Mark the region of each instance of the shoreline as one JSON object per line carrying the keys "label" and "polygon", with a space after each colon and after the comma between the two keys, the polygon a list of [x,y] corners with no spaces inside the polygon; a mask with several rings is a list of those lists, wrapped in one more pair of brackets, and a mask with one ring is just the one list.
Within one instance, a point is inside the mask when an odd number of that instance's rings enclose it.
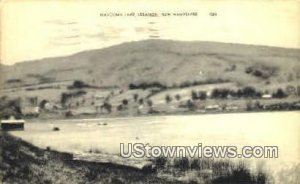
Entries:
{"label": "shoreline", "polygon": [[[28,183],[32,184],[43,183],[71,183],[75,184],[84,183],[106,183],[110,184],[121,183],[155,183],[159,184],[168,183],[186,184],[198,181],[205,181],[205,183],[211,183],[220,184],[231,181],[238,183],[245,181],[255,184],[265,183],[267,181],[268,173],[261,172],[259,173],[251,173],[247,165],[237,165],[228,161],[208,161],[212,165],[204,169],[202,164],[207,165],[206,160],[197,160],[199,165],[195,168],[181,164],[186,158],[175,160],[179,165],[174,165],[168,166],[167,161],[160,158],[152,161],[152,164],[141,168],[140,169],[122,164],[117,164],[113,162],[98,162],[87,159],[79,160],[75,158],[73,154],[40,148],[8,133],[0,131],[0,159],[2,164],[0,166],[0,181],[4,183]],[[222,174],[224,171],[225,175]]]}
{"label": "shoreline", "polygon": [[81,120],[88,121],[94,121],[102,119],[120,119],[139,118],[143,118],[154,117],[152,118],[159,117],[164,117],[185,116],[193,116],[197,115],[202,116],[219,115],[236,114],[243,114],[264,113],[270,113],[291,112],[299,112],[300,114],[300,110],[275,110],[273,111],[244,111],[224,112],[216,112],[204,113],[192,111],[185,113],[169,113],[171,114],[166,113],[152,114],[132,115],[125,116],[121,115],[102,115],[104,116],[98,115],[81,115],[75,116],[77,115],[67,118],[52,118],[54,117],[48,118],[24,118],[24,120],[32,122],[34,122],[42,120],[46,121],[50,120],[63,121],[83,121]]}

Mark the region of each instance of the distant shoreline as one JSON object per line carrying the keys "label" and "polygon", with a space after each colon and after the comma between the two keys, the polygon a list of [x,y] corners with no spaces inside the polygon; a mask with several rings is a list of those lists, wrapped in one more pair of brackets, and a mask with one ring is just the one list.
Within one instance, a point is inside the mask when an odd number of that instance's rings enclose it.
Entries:
{"label": "distant shoreline", "polygon": [[63,118],[65,119],[59,118],[24,118],[26,121],[35,122],[43,120],[48,121],[54,120],[59,121],[95,121],[103,119],[122,119],[137,118],[141,118],[154,117],[152,118],[159,117],[165,117],[178,116],[182,116],[209,115],[216,115],[235,114],[244,114],[263,113],[271,113],[296,112],[300,113],[300,110],[283,110],[279,111],[253,111],[225,112],[212,112],[208,113],[190,112],[186,113],[182,114],[183,113],[163,114],[164,113],[158,114],[150,114],[146,115],[144,114],[140,115],[128,116],[117,115],[99,116],[93,116],[93,118],[87,118],[92,116],[90,116],[84,115],[86,116],[75,116],[71,118]]}

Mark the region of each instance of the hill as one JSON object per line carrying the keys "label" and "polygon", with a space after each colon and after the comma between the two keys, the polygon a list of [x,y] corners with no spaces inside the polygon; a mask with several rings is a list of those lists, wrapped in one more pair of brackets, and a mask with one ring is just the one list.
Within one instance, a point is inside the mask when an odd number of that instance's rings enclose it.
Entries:
{"label": "hill", "polygon": [[71,80],[82,80],[90,84],[101,86],[107,86],[114,85],[123,87],[133,83],[158,81],[169,86],[176,84],[180,84],[187,81],[212,81],[217,79],[228,80],[241,85],[251,84],[262,85],[270,84],[295,83],[300,80],[300,54],[299,49],[291,49],[272,47],[212,42],[188,42],[164,40],[143,40],[145,41],[130,42],[102,49],[85,51],[69,56],[42,59],[38,60],[19,63],[11,66],[1,66],[1,86],[8,87]]}

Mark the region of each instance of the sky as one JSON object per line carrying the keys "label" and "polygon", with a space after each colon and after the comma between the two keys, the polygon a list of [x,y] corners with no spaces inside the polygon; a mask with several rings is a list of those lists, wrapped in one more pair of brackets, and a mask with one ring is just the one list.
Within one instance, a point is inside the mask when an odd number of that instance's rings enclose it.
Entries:
{"label": "sky", "polygon": [[[145,0],[139,1],[90,1],[70,1],[66,0],[60,1],[47,0],[43,1],[29,0],[25,2],[20,0],[2,1],[1,10],[1,63],[9,65],[19,62],[50,57],[69,55],[85,50],[104,48],[121,43],[149,39],[166,39],[188,41],[211,41],[260,45],[294,48],[300,48],[300,0],[266,0],[262,1],[254,0],[227,0],[203,1],[191,0],[187,1],[179,0],[168,1],[156,0],[150,2]],[[135,13],[135,16],[99,16],[105,13],[119,13],[125,14]],[[190,13],[195,11],[198,16],[174,16],[173,13]],[[158,13],[157,17],[143,16],[137,16],[138,13]],[[162,16],[162,13],[170,13],[172,16]],[[214,17],[210,13],[216,13]]]}

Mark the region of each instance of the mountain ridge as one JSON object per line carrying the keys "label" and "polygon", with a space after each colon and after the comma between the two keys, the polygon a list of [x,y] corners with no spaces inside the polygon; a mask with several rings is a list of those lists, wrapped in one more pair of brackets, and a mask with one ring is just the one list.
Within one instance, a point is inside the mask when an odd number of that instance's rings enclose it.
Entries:
{"label": "mountain ridge", "polygon": [[[265,82],[267,80],[245,73],[246,67],[271,68],[278,68],[278,75],[267,79],[273,82],[280,83],[286,81],[286,75],[293,75],[294,80],[300,76],[300,49],[275,47],[213,42],[198,41],[192,42],[185,41],[159,40],[152,39],[132,42],[128,42],[100,49],[96,49],[79,52],[71,55],[39,59],[27,61],[8,66],[1,66],[2,74],[2,84],[5,85],[9,79],[22,79],[21,85],[39,83],[42,77],[52,81],[73,80],[81,80],[98,85],[110,85],[114,83],[120,86],[146,81],[158,81],[170,85],[181,83],[187,81],[202,81],[220,78],[244,84],[248,83]],[[237,80],[238,75],[241,81]],[[291,66],[287,66],[287,61]]]}

